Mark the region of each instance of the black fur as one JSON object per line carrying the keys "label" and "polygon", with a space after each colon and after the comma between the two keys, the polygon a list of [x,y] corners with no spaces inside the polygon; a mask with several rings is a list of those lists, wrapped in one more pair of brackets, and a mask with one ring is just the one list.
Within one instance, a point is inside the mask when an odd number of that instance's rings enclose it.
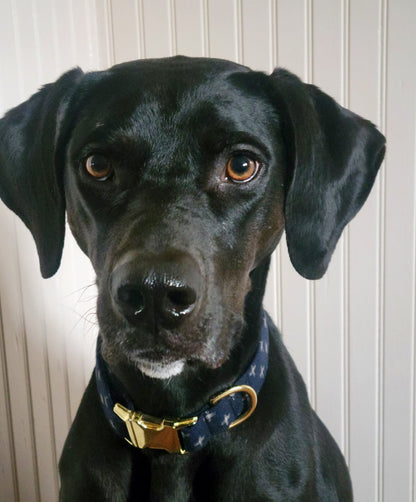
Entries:
{"label": "black fur", "polygon": [[[369,122],[343,108],[316,87],[303,84],[297,77],[279,68],[270,77],[225,60],[174,58],[123,63],[106,71],[84,74],[76,68],[10,112],[0,122],[0,197],[26,224],[36,240],[43,277],[50,277],[58,269],[63,246],[65,213],[76,240],[91,260],[97,275],[98,294],[97,310],[105,360],[124,385],[139,410],[155,416],[189,417],[219,391],[228,388],[245,370],[258,344],[260,315],[270,255],[286,228],[290,257],[297,271],[309,279],[323,276],[342,230],[365,202],[384,154],[385,139]],[[254,415],[235,429],[213,438],[203,450],[183,456],[152,450],[135,450],[116,436],[104,417],[92,377],[65,445],[60,464],[61,500],[116,501],[136,500],[169,501],[352,501],[350,477],[339,449],[309,405],[305,387],[275,328],[271,332],[269,371]],[[243,156],[257,166],[256,175],[239,184],[225,171],[229,159]],[[100,181],[86,172],[86,162],[92,155],[99,166],[110,167],[107,178]],[[152,360],[159,376],[181,360],[180,373],[165,379],[146,376],[146,364]]]}

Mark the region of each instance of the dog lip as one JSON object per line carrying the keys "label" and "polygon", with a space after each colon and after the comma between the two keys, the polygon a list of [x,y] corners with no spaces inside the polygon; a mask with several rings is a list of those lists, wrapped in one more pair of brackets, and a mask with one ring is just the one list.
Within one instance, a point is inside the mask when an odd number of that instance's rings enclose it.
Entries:
{"label": "dog lip", "polygon": [[143,351],[138,351],[135,355],[136,358],[144,361],[165,363],[163,362],[172,362],[173,360],[177,360],[170,351],[158,350],[141,350]]}
{"label": "dog lip", "polygon": [[185,364],[185,359],[173,359],[169,360],[165,358],[155,359],[138,355],[132,358],[137,367],[139,368],[142,373],[151,378],[166,379],[179,375],[183,371]]}
{"label": "dog lip", "polygon": [[174,349],[170,348],[144,349],[132,351],[128,358],[138,364],[142,363],[146,365],[152,364],[157,365],[170,365],[180,361],[184,362],[194,360],[199,360],[198,353],[193,346],[192,350],[187,350],[183,347]]}
{"label": "dog lip", "polygon": [[145,349],[139,350],[132,352],[132,357],[137,361],[154,364],[170,364],[180,360],[184,361],[187,359],[184,351],[178,351],[161,348],[152,349]]}

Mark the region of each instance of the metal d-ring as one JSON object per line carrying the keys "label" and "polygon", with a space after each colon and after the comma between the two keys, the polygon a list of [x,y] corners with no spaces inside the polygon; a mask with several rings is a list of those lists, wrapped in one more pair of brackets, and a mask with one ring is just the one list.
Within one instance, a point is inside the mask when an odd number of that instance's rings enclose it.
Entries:
{"label": "metal d-ring", "polygon": [[218,395],[213,397],[210,401],[213,406],[222,399],[226,397],[235,393],[244,393],[248,394],[251,400],[251,407],[244,413],[238,418],[229,425],[229,429],[230,429],[240,424],[249,418],[252,414],[256,408],[257,404],[257,395],[255,390],[251,387],[247,385],[239,385],[226,390]]}

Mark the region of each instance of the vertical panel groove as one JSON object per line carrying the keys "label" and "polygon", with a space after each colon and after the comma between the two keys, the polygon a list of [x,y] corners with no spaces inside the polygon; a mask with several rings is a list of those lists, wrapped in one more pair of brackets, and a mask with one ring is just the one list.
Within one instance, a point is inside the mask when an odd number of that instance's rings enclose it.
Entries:
{"label": "vertical panel groove", "polygon": [[[55,422],[53,412],[52,393],[51,382],[50,361],[46,338],[45,341],[45,346],[44,350],[45,358],[46,380],[47,390],[49,426],[49,430],[52,431],[51,437],[52,455],[53,462],[57,467],[58,463],[57,450],[56,437],[54,433],[55,429]],[[58,493],[59,489],[58,473],[56,469],[52,473],[54,483],[55,485],[56,493]],[[46,329],[43,331],[46,332]]]}
{"label": "vertical panel groove", "polygon": [[[350,307],[349,303],[350,293],[349,270],[350,270],[350,245],[349,230],[348,225],[344,230],[342,241],[342,264],[343,264],[341,293],[342,297],[342,312],[343,320],[342,329],[343,347],[342,363],[343,367],[342,372],[342,378],[343,394],[342,405],[343,409],[342,418],[343,422],[342,427],[342,445],[347,464],[350,464],[349,426],[349,371],[350,367],[349,360],[350,348],[349,343],[350,327]],[[350,5],[349,0],[342,0],[341,19],[342,39],[341,43],[342,51],[342,61],[341,70],[342,74],[341,83],[341,98],[343,106],[348,107],[350,99],[349,100],[350,64],[349,52],[350,36]]]}
{"label": "vertical panel groove", "polygon": [[[307,288],[307,315],[308,337],[308,374],[311,405],[316,409],[317,405],[317,390],[316,359],[317,355],[316,348],[316,337],[317,333],[316,326],[316,284],[312,281],[308,281]],[[305,0],[304,5],[304,28],[305,32],[304,43],[304,64],[305,80],[311,84],[313,81],[313,0]]]}
{"label": "vertical panel groove", "polygon": [[316,304],[315,299],[316,295],[315,290],[315,283],[309,280],[307,288],[307,315],[308,337],[308,374],[309,382],[310,400],[313,407],[316,411],[317,403],[317,391],[316,368],[316,319],[315,310]]}
{"label": "vertical panel groove", "polygon": [[305,79],[308,83],[313,83],[314,78],[313,75],[313,0],[304,0],[304,8],[305,12],[304,15],[304,19],[305,27],[304,25],[305,37],[304,41],[305,45],[304,53],[305,55],[305,61],[304,65]]}
{"label": "vertical panel groove", "polygon": [[235,29],[235,55],[237,63],[244,64],[243,38],[243,34],[242,9],[242,0],[234,0],[234,7]]}
{"label": "vertical panel groove", "polygon": [[209,57],[210,53],[210,45],[209,28],[210,30],[209,23],[209,9],[208,0],[201,0],[201,23],[203,28],[202,49],[204,57]]}
{"label": "vertical panel groove", "polygon": [[342,62],[341,69],[342,73],[341,86],[341,103],[344,107],[348,107],[350,102],[349,76],[350,74],[350,56],[349,52],[350,48],[350,0],[342,0],[342,7],[341,12],[342,18],[341,22],[342,30]]}
{"label": "vertical panel groove", "polygon": [[112,12],[113,6],[112,0],[105,0],[105,9],[107,28],[107,53],[109,54],[110,64],[112,66],[115,62],[115,50],[114,31],[113,27],[114,25],[113,20],[113,16]]}
{"label": "vertical panel groove", "polygon": [[[413,276],[412,299],[413,310],[412,323],[411,372],[412,376],[411,387],[410,411],[411,423],[411,437],[410,480],[410,502],[414,502],[416,499],[415,472],[416,468],[416,384],[416,203],[414,200],[413,217],[413,268],[412,272]],[[415,134],[414,139],[414,157],[413,161],[414,167],[414,172],[416,172],[416,118],[415,116],[414,127]],[[416,176],[414,182],[414,192],[416,195]]]}
{"label": "vertical panel groove", "polygon": [[146,58],[146,52],[147,54],[146,47],[145,28],[144,15],[144,11],[143,0],[137,0],[137,23],[138,38],[140,45],[140,58]]}
{"label": "vertical panel groove", "polygon": [[269,279],[272,283],[273,303],[273,317],[277,320],[277,324],[280,328],[281,324],[279,312],[278,305],[279,292],[278,294],[279,284],[279,275],[277,267],[278,267],[278,263],[277,256],[276,252],[274,252],[271,257],[271,274],[269,274]]}
{"label": "vertical panel groove", "polygon": [[2,368],[4,385],[4,390],[3,390],[5,398],[6,406],[7,427],[9,439],[9,452],[11,461],[13,481],[12,479],[14,495],[14,499],[16,502],[20,500],[19,487],[17,476],[17,470],[15,438],[12,421],[11,409],[11,403],[10,398],[11,396],[9,380],[9,371],[7,362],[5,342],[5,331],[2,316],[1,296],[0,298],[0,332],[4,334],[0,339],[0,360],[2,364]]}
{"label": "vertical panel groove", "polygon": [[[41,502],[41,494],[39,480],[39,461],[37,452],[36,437],[36,432],[34,426],[34,421],[33,398],[30,378],[27,334],[25,314],[25,304],[22,305],[23,317],[23,330],[22,337],[24,365],[24,376],[27,393],[27,405],[29,416],[29,430],[31,446],[34,475],[34,479],[36,498],[37,501]],[[19,262],[19,279],[20,289],[23,290],[23,285],[21,271]],[[19,261],[20,263],[20,256]]]}
{"label": "vertical panel groove", "polygon": [[177,44],[176,21],[176,4],[175,0],[169,0],[168,14],[169,22],[170,38],[169,42],[170,46],[170,55],[172,56],[177,54]]}
{"label": "vertical panel groove", "polygon": [[[33,399],[30,379],[27,334],[25,315],[24,313],[25,309],[24,303],[22,306],[23,315],[22,324],[22,348],[24,363],[24,377],[27,395],[27,406],[29,417],[29,431],[31,447],[31,453],[34,475],[34,485],[37,501],[41,502],[38,463],[36,441],[36,435],[34,427]],[[23,290],[23,286],[20,262],[20,255],[19,257],[18,278],[21,292]]]}
{"label": "vertical panel groove", "polygon": [[[63,372],[64,378],[65,402],[65,407],[68,429],[72,421],[73,417],[71,415],[71,398],[69,368],[68,360],[67,356],[69,352],[67,345],[67,338],[64,334],[64,339],[63,343],[64,349],[63,360],[64,368]],[[113,57],[113,55],[110,56]]]}
{"label": "vertical panel groove", "polygon": [[[273,310],[273,316],[280,330],[282,326],[281,309],[281,287],[280,252],[277,248],[271,256],[271,273],[269,273],[269,280],[272,284]],[[268,0],[269,24],[269,66],[268,71],[272,72],[276,66],[277,56],[277,9],[276,0]]]}
{"label": "vertical panel groove", "polygon": [[[73,395],[75,394],[74,389],[75,388],[71,385],[71,381],[70,368],[71,370],[70,359],[71,350],[68,346],[68,335],[66,332],[65,341],[65,385],[68,393],[67,396],[68,425],[69,426],[73,421],[75,417],[75,413],[72,408]],[[71,276],[75,277],[76,272],[74,269],[75,265],[71,259]],[[70,252],[72,256],[73,243],[71,241],[70,246]],[[71,388],[72,390],[72,397],[71,394]]]}
{"label": "vertical panel groove", "polygon": [[282,272],[283,262],[282,253],[280,249],[276,252],[276,270],[277,276],[276,280],[277,310],[277,320],[279,329],[283,330],[283,321],[284,323],[283,314],[283,289]]}
{"label": "vertical panel groove", "polygon": [[270,47],[269,51],[270,55],[270,61],[269,65],[270,65],[269,71],[273,71],[273,70],[277,65],[278,44],[277,43],[277,0],[269,0],[269,10],[270,16],[269,14],[270,22],[269,26],[270,40]]}
{"label": "vertical panel groove", "polygon": [[137,42],[137,57],[139,58],[143,58],[142,51],[143,53],[142,46],[143,48],[142,41],[142,34],[140,28],[140,9],[139,0],[134,0],[134,9],[135,21],[134,25],[135,29],[135,33]]}
{"label": "vertical panel groove", "polygon": [[[377,306],[378,315],[377,320],[377,359],[376,363],[377,379],[377,397],[376,401],[377,411],[376,434],[376,457],[377,461],[376,472],[376,483],[375,492],[377,502],[383,502],[384,496],[384,487],[383,483],[384,475],[384,387],[385,343],[385,260],[385,235],[386,191],[385,178],[386,160],[384,166],[379,175],[378,212],[378,229],[379,251],[377,258],[379,281],[378,287]],[[386,131],[387,91],[387,22],[388,0],[380,0],[379,9],[379,90],[378,121],[382,132]]]}
{"label": "vertical panel groove", "polygon": [[[282,261],[280,247],[280,245],[272,255],[274,276],[271,279],[273,284],[274,308],[276,322],[279,329],[282,329],[283,323],[282,304],[283,300],[282,279]],[[277,0],[269,0],[269,14],[270,12],[269,35],[270,39],[269,44],[269,71],[272,72],[278,65],[278,49],[277,22],[278,11]]]}

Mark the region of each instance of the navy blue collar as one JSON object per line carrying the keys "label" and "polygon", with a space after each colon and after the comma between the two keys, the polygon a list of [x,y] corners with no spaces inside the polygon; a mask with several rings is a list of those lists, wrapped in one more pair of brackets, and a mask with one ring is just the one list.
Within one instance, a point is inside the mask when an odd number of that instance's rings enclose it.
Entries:
{"label": "navy blue collar", "polygon": [[[97,341],[96,363],[95,374],[97,388],[105,415],[115,433],[135,446],[163,449],[172,452],[179,452],[183,453],[196,451],[205,446],[211,437],[237,425],[249,417],[256,407],[257,395],[260,391],[266,376],[268,365],[269,339],[268,315],[263,311],[260,342],[256,353],[245,373],[237,380],[233,386],[222,393],[213,397],[206,406],[189,419],[182,420],[158,419],[143,414],[134,410],[134,406],[131,399],[121,384],[112,373],[101,355],[101,337]],[[170,435],[166,443],[168,432],[173,434],[176,446],[170,446],[171,440]]]}

